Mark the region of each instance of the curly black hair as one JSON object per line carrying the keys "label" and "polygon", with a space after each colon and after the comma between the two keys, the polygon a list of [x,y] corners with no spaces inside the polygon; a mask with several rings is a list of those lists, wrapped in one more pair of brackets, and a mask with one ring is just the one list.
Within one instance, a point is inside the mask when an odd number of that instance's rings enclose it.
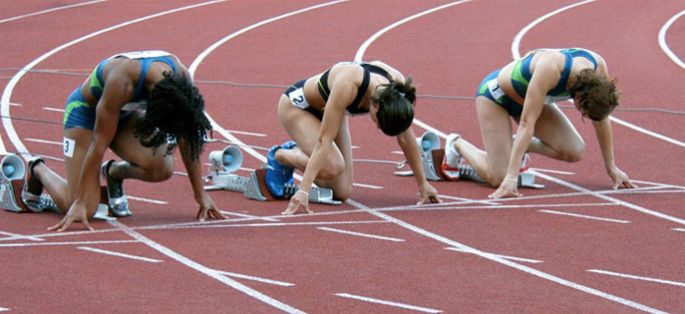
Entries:
{"label": "curly black hair", "polygon": [[135,135],[145,147],[158,147],[167,143],[173,143],[168,146],[167,154],[171,154],[177,142],[181,140],[185,149],[183,153],[196,160],[201,152],[207,137],[207,132],[213,128],[204,113],[204,100],[199,91],[188,78],[182,75],[174,75],[170,72],[164,72],[164,78],[155,85],[147,97],[147,107],[144,117],[136,123]]}
{"label": "curly black hair", "polygon": [[416,88],[412,84],[412,78],[408,77],[404,83],[392,81],[388,84],[382,84],[377,87],[375,93],[371,96],[371,100],[379,105],[379,109],[376,115],[380,129],[387,135],[391,136],[395,136],[405,131],[411,126],[414,116],[414,106],[416,99]]}

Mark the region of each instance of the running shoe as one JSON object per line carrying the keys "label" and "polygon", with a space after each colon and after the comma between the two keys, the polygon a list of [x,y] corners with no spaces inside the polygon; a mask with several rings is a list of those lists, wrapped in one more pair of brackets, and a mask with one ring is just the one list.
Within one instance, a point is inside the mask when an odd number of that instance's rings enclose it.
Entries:
{"label": "running shoe", "polygon": [[442,162],[441,169],[445,177],[450,181],[455,181],[460,179],[461,175],[459,170],[459,166],[462,161],[462,157],[456,149],[453,143],[461,137],[459,134],[453,133],[447,137],[445,147],[445,154],[444,158]]}
{"label": "running shoe", "polygon": [[281,145],[275,145],[267,152],[267,168],[265,178],[267,188],[272,196],[277,199],[282,199],[287,197],[285,189],[287,185],[293,185],[293,176],[294,168],[282,164],[276,160],[275,154],[280,149],[291,149],[296,147],[296,143],[292,141],[288,141]]}
{"label": "running shoe", "polygon": [[131,216],[132,214],[128,206],[127,198],[123,189],[123,181],[114,179],[109,173],[109,170],[114,160],[109,160],[102,164],[101,169],[102,175],[105,177],[107,185],[108,205],[114,216],[121,217]]}
{"label": "running shoe", "polygon": [[26,205],[29,210],[33,212],[43,212],[43,206],[41,206],[41,196],[43,189],[43,185],[34,174],[33,170],[36,165],[40,163],[45,161],[40,157],[34,156],[27,161],[27,166],[28,170],[26,173],[24,183],[21,194],[22,199]]}

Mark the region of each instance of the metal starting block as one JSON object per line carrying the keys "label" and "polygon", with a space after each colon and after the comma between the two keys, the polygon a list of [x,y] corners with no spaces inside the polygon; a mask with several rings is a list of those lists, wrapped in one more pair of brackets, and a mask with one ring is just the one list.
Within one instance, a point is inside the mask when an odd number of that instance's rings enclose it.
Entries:
{"label": "metal starting block", "polygon": [[[464,162],[459,164],[458,169],[458,173],[451,174],[443,172],[442,167],[442,162],[445,156],[445,150],[440,147],[440,142],[439,137],[434,133],[429,131],[424,133],[421,137],[417,138],[417,142],[421,150],[421,159],[424,172],[427,179],[433,181],[441,181],[450,180],[450,177],[456,177],[463,179],[484,183],[485,182],[476,172],[470,164]],[[518,179],[518,187],[538,189],[542,189],[546,186],[542,184],[535,183],[535,174],[529,171],[524,171],[519,174]],[[413,172],[411,170],[407,171],[396,171],[394,175],[401,176],[413,176]]]}
{"label": "metal starting block", "polygon": [[[204,187],[206,191],[225,190],[240,192],[247,198],[262,201],[275,200],[266,187],[265,179],[266,173],[266,169],[259,169],[252,171],[248,177],[233,174],[242,164],[243,158],[242,153],[238,147],[234,145],[229,145],[221,151],[214,151],[209,154],[210,164],[210,173],[205,177],[212,184]],[[309,201],[315,203],[319,203],[331,205],[340,205],[342,202],[333,198],[333,191],[328,188],[323,188],[312,186],[309,192]],[[294,185],[287,194],[292,195],[297,191],[298,187]]]}

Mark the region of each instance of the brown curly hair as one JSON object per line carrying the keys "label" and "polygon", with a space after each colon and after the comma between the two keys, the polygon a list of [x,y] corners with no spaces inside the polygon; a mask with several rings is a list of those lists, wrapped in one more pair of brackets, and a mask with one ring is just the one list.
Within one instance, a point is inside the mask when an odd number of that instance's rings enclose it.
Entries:
{"label": "brown curly hair", "polygon": [[577,104],[576,104],[584,117],[586,116],[594,121],[600,121],[606,118],[619,104],[619,93],[616,86],[616,79],[611,80],[604,76],[597,73],[591,69],[583,69],[578,75],[574,83],[569,88],[570,92]]}

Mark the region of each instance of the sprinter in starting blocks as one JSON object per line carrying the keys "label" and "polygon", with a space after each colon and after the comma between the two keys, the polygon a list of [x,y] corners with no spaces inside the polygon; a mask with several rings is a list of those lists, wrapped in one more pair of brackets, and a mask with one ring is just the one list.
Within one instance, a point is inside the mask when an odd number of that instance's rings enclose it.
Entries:
{"label": "sprinter in starting blocks", "polygon": [[[274,197],[269,191],[266,186],[266,168],[257,169],[251,172],[249,176],[241,176],[233,173],[241,167],[243,160],[243,156],[241,151],[236,145],[229,145],[220,151],[213,151],[209,153],[210,168],[210,172],[206,177],[206,181],[212,184],[204,187],[206,191],[225,190],[240,192],[247,198],[262,201],[281,199],[288,199],[297,192],[298,186],[294,184],[286,184],[284,192],[282,197]],[[339,205],[342,201],[333,199],[333,191],[328,188],[322,188],[313,186],[309,193],[309,201],[311,202],[332,205]]]}
{"label": "sprinter in starting blocks", "polygon": [[[418,144],[421,149],[421,158],[424,171],[428,180],[435,181],[444,181],[469,180],[483,183],[485,182],[476,172],[471,165],[461,158],[455,162],[457,166],[453,167],[446,162],[445,151],[441,146],[440,140],[437,134],[428,131],[416,139]],[[534,173],[528,169],[529,156],[525,155],[518,178],[518,187],[538,189],[542,189],[546,186],[535,182],[536,178]],[[394,175],[401,176],[413,176],[412,171],[396,171]]]}

